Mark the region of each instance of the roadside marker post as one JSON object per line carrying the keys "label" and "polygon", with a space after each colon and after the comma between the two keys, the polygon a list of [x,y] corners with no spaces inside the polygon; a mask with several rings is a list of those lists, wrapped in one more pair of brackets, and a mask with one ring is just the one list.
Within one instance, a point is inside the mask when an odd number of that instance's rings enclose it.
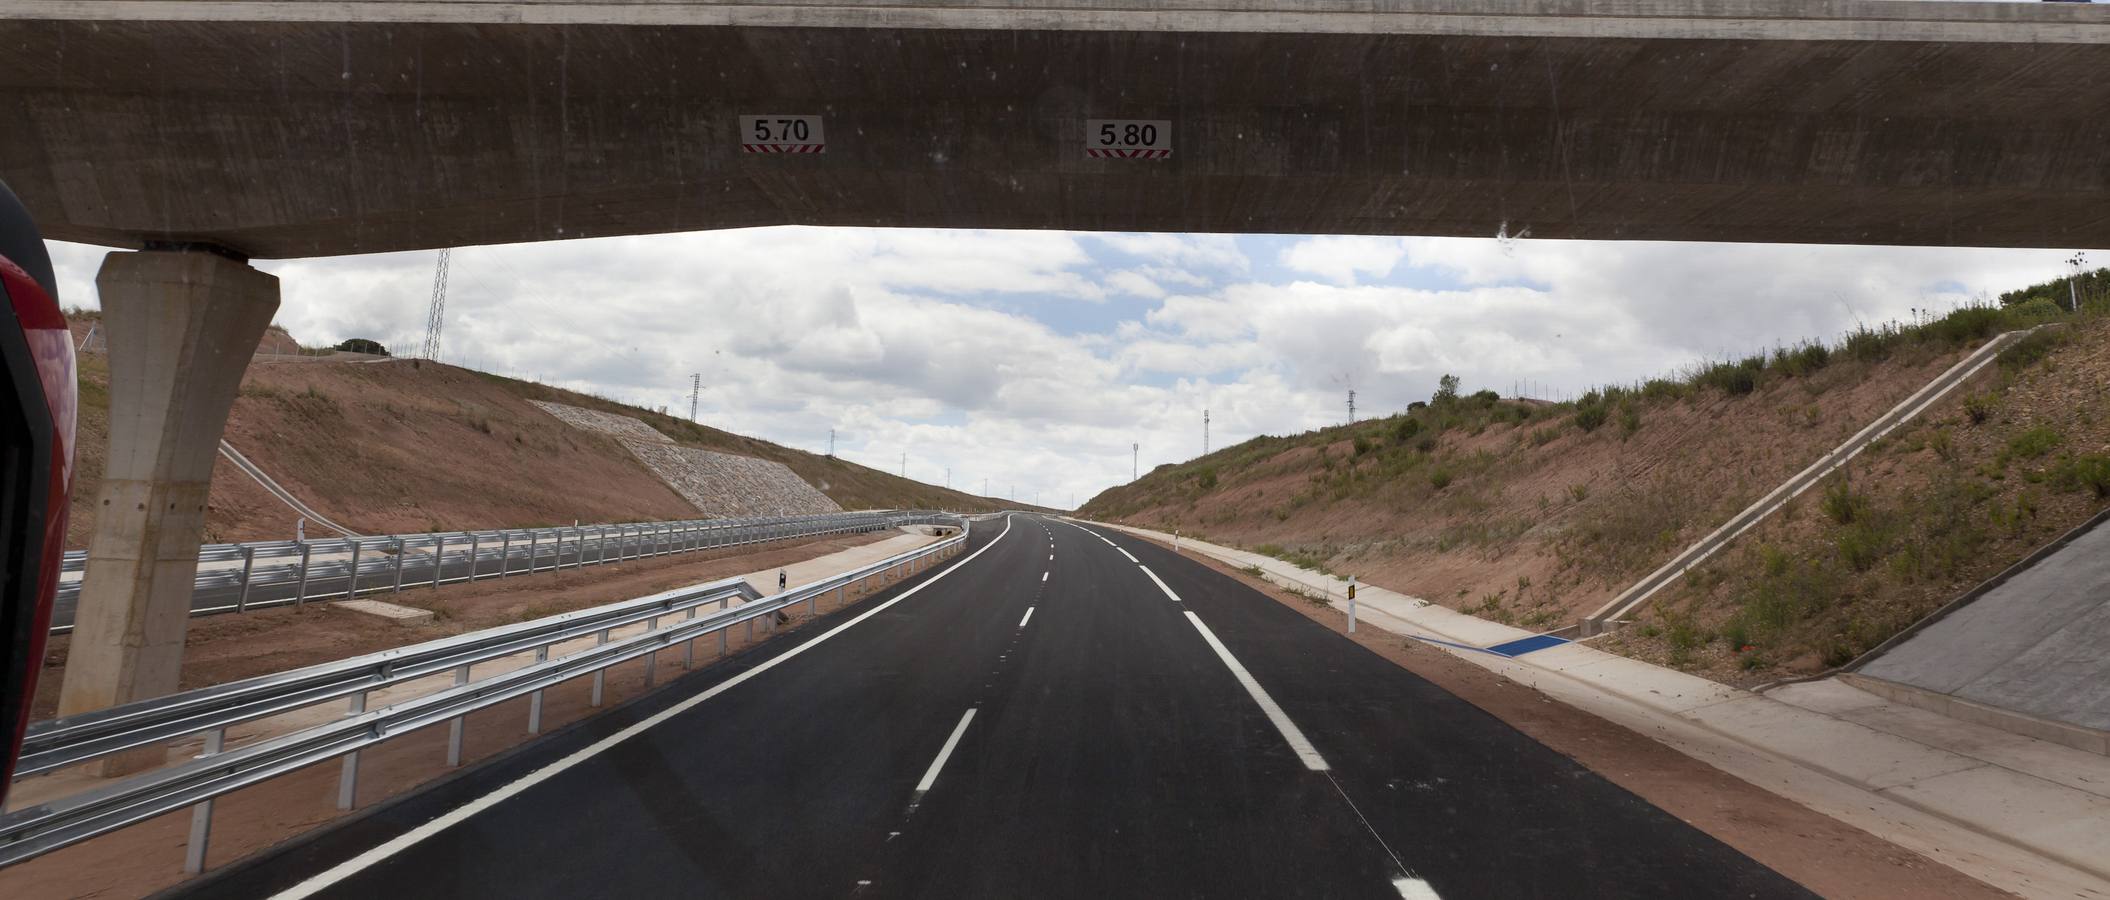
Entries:
{"label": "roadside marker post", "polygon": [[1354,633],[1356,626],[1356,592],[1357,580],[1355,576],[1351,575],[1347,587],[1348,618],[1347,629],[1348,633]]}

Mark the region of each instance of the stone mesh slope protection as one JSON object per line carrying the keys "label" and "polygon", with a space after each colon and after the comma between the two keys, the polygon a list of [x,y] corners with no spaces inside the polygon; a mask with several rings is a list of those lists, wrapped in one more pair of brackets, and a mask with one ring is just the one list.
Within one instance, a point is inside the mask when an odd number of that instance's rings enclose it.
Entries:
{"label": "stone mesh slope protection", "polygon": [[572,427],[612,436],[665,483],[707,515],[730,517],[837,512],[842,507],[781,463],[679,445],[637,418],[542,401],[529,402]]}
{"label": "stone mesh slope protection", "polygon": [[529,400],[533,405],[575,428],[604,434],[621,440],[671,444],[671,439],[636,418],[538,400]]}
{"label": "stone mesh slope protection", "polygon": [[780,463],[678,445],[625,441],[626,447],[677,492],[708,513],[728,516],[791,515],[840,511],[839,505]]}

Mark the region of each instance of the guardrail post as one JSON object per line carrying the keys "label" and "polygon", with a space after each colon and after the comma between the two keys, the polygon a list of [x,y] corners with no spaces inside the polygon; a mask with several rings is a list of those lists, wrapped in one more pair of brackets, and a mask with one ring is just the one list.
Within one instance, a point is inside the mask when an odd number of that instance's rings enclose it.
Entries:
{"label": "guardrail post", "polygon": [[539,531],[530,531],[530,548],[528,554],[528,565],[527,570],[528,574],[532,574],[536,571],[537,559],[539,547]]}
{"label": "guardrail post", "polygon": [[[209,798],[193,804],[191,824],[187,842],[184,868],[185,874],[199,874],[203,871],[209,843],[214,800]],[[223,750],[225,731],[223,727],[206,732],[201,758],[217,755]]]}
{"label": "guardrail post", "polygon": [[601,565],[606,563],[607,541],[606,528],[597,526],[597,539],[595,563]]}
{"label": "guardrail post", "polygon": [[[595,708],[602,706],[605,681],[605,667],[594,671],[590,705]],[[597,645],[605,645],[609,640],[609,631],[605,629],[598,633]]]}
{"label": "guardrail post", "polygon": [[[532,735],[540,733],[544,699],[544,690],[538,689],[530,693],[530,698],[528,722],[528,733]],[[538,664],[548,660],[549,646],[537,647],[535,659]]]}
{"label": "guardrail post", "polygon": [[346,599],[356,598],[358,571],[363,543],[357,539],[350,540],[352,551],[345,594]]}
{"label": "guardrail post", "polygon": [[[684,643],[683,667],[685,671],[693,668],[695,642],[697,638],[693,636]],[[686,619],[693,621],[696,617],[697,609],[692,606],[687,611]]]}
{"label": "guardrail post", "polygon": [[[656,665],[659,649],[655,648],[645,656],[645,685],[649,688],[655,683]],[[657,616],[647,621],[646,632],[654,632],[658,630],[659,620]]]}
{"label": "guardrail post", "polygon": [[394,573],[392,593],[400,593],[402,586],[404,559],[407,549],[405,543],[400,537],[395,537],[394,542],[395,555],[394,566]]}
{"label": "guardrail post", "polygon": [[508,574],[510,559],[510,531],[501,532],[502,542],[498,577],[502,579]]}
{"label": "guardrail post", "polygon": [[306,590],[308,582],[311,554],[311,547],[306,541],[300,542],[301,560],[294,601],[296,606],[304,605],[306,597]]}
{"label": "guardrail post", "polygon": [[478,570],[478,556],[480,549],[480,535],[476,533],[471,533],[471,548],[469,552],[468,581],[472,583],[477,580]]}
{"label": "guardrail post", "polygon": [[843,585],[839,586],[838,591],[838,607],[839,609],[846,605],[847,601],[847,582]]}
{"label": "guardrail post", "polygon": [[444,569],[444,556],[446,544],[446,536],[442,534],[437,536],[434,552],[434,572],[430,586],[435,589],[440,586]]}
{"label": "guardrail post", "polygon": [[[342,762],[337,797],[337,809],[342,810],[354,809],[355,801],[360,751],[354,750],[345,755]],[[366,710],[367,696],[366,692],[359,692],[350,698],[348,704],[348,713],[355,716],[362,713]]]}
{"label": "guardrail post", "polygon": [[[458,767],[461,761],[463,740],[464,716],[456,716],[450,722],[447,755],[447,766]],[[470,665],[464,665],[456,668],[454,684],[458,686],[468,683],[470,674]]]}
{"label": "guardrail post", "polygon": [[236,607],[238,613],[246,612],[250,593],[255,553],[255,547],[246,545],[242,547],[243,563],[241,578],[241,588]]}

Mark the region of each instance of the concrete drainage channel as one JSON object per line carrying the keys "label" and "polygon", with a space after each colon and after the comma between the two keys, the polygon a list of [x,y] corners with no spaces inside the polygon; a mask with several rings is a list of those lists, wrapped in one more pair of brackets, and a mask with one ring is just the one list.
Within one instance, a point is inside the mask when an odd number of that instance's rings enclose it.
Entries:
{"label": "concrete drainage channel", "polygon": [[[191,811],[184,870],[195,874],[205,868],[217,798],[335,760],[339,762],[334,794],[336,809],[352,810],[360,797],[361,756],[387,742],[446,724],[445,765],[454,768],[464,761],[465,719],[471,714],[526,699],[526,734],[543,731],[545,691],[581,679],[591,679],[591,707],[603,706],[608,671],[618,664],[642,660],[644,686],[651,687],[661,655],[677,651],[684,670],[695,663],[698,642],[714,643],[719,656],[731,650],[730,632],[739,627],[752,642],[758,627],[766,633],[802,604],[809,617],[885,588],[958,555],[967,543],[967,520],[934,516],[932,522],[961,529],[958,535],[766,598],[743,580],[729,579],[633,600],[34,724],[26,735],[16,784],[89,764],[124,768],[172,746],[198,742],[202,751],[186,761],[110,783],[96,783],[0,816],[0,867],[176,812]],[[343,711],[321,724],[228,746],[231,727],[336,703]],[[392,688],[437,681],[437,688],[369,710],[369,701]]]}

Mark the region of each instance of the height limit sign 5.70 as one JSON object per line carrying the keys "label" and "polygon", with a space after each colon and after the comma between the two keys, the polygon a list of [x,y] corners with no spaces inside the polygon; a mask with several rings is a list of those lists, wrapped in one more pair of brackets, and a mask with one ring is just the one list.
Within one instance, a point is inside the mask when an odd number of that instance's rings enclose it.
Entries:
{"label": "height limit sign 5.70", "polygon": [[1172,129],[1170,120],[1088,119],[1086,123],[1085,155],[1094,158],[1141,159],[1166,159],[1172,155]]}
{"label": "height limit sign 5.70", "polygon": [[821,117],[816,115],[749,115],[739,117],[740,143],[745,152],[775,154],[815,154],[824,152],[826,144]]}

